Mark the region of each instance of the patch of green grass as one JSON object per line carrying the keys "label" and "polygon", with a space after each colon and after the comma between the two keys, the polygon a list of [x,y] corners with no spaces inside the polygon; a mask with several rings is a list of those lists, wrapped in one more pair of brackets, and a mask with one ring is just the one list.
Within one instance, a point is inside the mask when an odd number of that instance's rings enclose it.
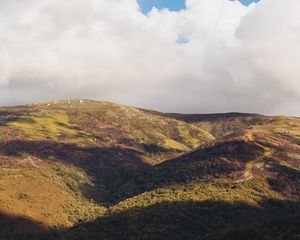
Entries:
{"label": "patch of green grass", "polygon": [[77,125],[70,122],[68,115],[64,113],[54,112],[50,111],[42,115],[24,116],[14,121],[8,123],[8,126],[14,127],[22,131],[25,135],[27,139],[34,140],[69,140],[73,142],[83,143],[85,144],[88,142],[94,142],[94,139],[91,134],[80,129]]}
{"label": "patch of green grass", "polygon": [[21,130],[25,133],[27,137],[34,139],[41,139],[46,138],[53,139],[53,138],[57,139],[58,136],[63,134],[70,135],[75,135],[76,131],[73,130],[71,125],[67,116],[60,114],[54,113],[56,114],[37,116],[28,117],[23,117],[15,121],[9,123],[8,125],[15,127]]}
{"label": "patch of green grass", "polygon": [[183,151],[187,150],[188,148],[184,145],[172,139],[165,139],[165,141],[164,146],[169,149],[173,149]]}

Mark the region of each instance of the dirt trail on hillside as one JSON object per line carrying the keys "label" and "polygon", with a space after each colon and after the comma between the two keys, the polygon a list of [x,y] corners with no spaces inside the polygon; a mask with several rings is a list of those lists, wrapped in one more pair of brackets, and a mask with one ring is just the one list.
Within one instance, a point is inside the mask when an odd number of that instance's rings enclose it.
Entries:
{"label": "dirt trail on hillside", "polygon": [[255,142],[255,137],[254,137],[252,132],[248,132],[245,136],[247,142],[248,141],[253,143],[257,146],[263,149],[264,151],[264,153],[256,159],[250,161],[246,164],[243,176],[243,178],[236,181],[235,181],[236,183],[250,180],[254,178],[252,171],[255,165],[260,162],[264,159],[271,156],[273,152],[270,149],[259,143]]}
{"label": "dirt trail on hillside", "polygon": [[23,164],[29,165],[31,167],[39,169],[41,168],[37,165],[36,161],[40,161],[38,160],[36,160],[29,156],[25,158],[21,161],[19,161]]}

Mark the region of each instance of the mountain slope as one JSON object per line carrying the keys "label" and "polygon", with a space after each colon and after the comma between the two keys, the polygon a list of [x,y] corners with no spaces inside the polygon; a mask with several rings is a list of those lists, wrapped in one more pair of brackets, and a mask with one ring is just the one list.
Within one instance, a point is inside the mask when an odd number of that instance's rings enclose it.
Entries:
{"label": "mountain slope", "polygon": [[[199,239],[225,231],[255,224],[259,224],[300,212],[299,201],[300,187],[300,119],[292,117],[269,117],[260,115],[232,113],[226,114],[196,115],[167,114],[110,103],[85,100],[69,100],[42,103],[24,106],[0,108],[0,211],[3,215],[3,229],[0,235],[4,239],[29,234],[37,234],[36,229],[41,229],[42,239],[61,236],[66,239]],[[17,227],[6,219],[21,219],[16,222],[26,222],[25,227]]]}

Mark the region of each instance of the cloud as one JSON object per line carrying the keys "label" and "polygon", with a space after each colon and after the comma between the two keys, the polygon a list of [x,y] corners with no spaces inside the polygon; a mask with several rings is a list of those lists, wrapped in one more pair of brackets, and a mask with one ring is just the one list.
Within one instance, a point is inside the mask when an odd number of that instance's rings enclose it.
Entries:
{"label": "cloud", "polygon": [[146,16],[141,13],[136,0],[79,0],[72,2],[65,0],[0,0],[0,105],[17,104],[57,98],[88,98],[112,101],[170,112],[214,112],[235,111],[299,115],[300,111],[295,106],[300,103],[300,19],[299,15],[300,5],[299,0],[263,0],[259,3],[246,7],[238,1],[218,0],[187,0],[187,10],[176,12],[154,9]]}

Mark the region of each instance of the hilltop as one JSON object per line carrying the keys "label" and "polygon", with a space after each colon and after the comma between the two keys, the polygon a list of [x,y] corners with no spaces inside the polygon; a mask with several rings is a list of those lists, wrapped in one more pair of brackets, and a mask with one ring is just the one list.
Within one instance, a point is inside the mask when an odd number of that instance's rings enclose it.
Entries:
{"label": "hilltop", "polygon": [[[287,218],[291,220],[287,228],[291,230],[293,225],[299,218],[291,215],[300,215],[300,119],[295,117],[275,116],[266,116],[255,114],[229,113],[225,114],[170,114],[120,105],[108,102],[100,102],[88,100],[61,100],[22,106],[0,108],[0,222],[3,227],[0,231],[1,239],[27,238],[58,239],[222,239],[229,235],[240,236],[245,232],[255,229],[260,232],[265,224]],[[263,234],[270,236],[272,232]],[[291,236],[295,233],[290,231]]]}

